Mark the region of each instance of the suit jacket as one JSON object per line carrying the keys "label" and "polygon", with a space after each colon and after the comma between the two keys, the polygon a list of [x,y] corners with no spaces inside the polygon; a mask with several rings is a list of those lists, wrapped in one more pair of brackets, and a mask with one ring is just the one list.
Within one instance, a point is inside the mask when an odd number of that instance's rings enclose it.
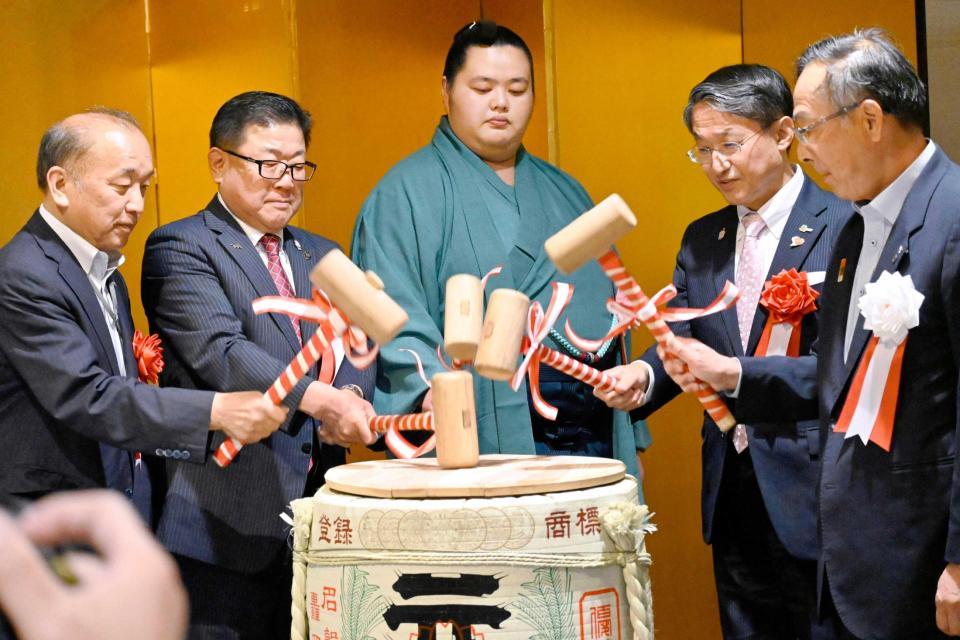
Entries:
{"label": "suit jacket", "polygon": [[[254,315],[251,303],[257,297],[278,294],[274,282],[252,243],[216,196],[204,211],[156,229],[148,239],[143,266],[143,301],[152,329],[159,332],[168,348],[162,384],[222,391],[266,390],[301,348],[289,318],[280,314]],[[291,410],[287,423],[263,442],[246,446],[228,468],[222,470],[212,460],[200,467],[167,460],[166,468],[168,488],[157,536],[174,553],[238,571],[255,572],[267,567],[283,550],[287,531],[279,516],[291,500],[304,496],[317,421],[296,409],[308,384],[317,378],[308,374],[284,400]],[[290,261],[297,296],[308,297],[312,287],[308,275],[320,258],[336,245],[325,239],[295,227],[287,227],[282,243]],[[375,374],[374,367],[360,372],[344,359],[333,385],[357,384],[368,399],[372,397]],[[344,448],[323,445],[319,454],[320,472],[345,461]],[[311,337],[317,326],[303,321],[300,326],[304,342]],[[213,452],[224,439],[223,433],[212,434],[208,447]]]}
{"label": "suit jacket", "polygon": [[[779,539],[793,556],[814,560],[817,553],[816,516],[816,486],[819,445],[816,421],[796,422],[783,413],[775,422],[746,424],[751,456],[764,503]],[[734,267],[738,219],[736,207],[732,205],[694,221],[686,230],[678,256],[674,280],[679,293],[673,304],[680,307],[705,307],[716,297],[727,281],[735,281]],[[766,279],[786,268],[810,273],[824,271],[836,233],[850,214],[850,207],[805,177],[800,194],[787,220]],[[728,439],[704,412],[702,455],[702,521],[704,540],[710,544]],[[675,333],[694,337],[722,354],[733,356],[743,356],[735,306],[721,313],[674,326]],[[680,392],[664,370],[653,346],[642,357],[654,369],[654,384],[648,394],[649,402],[634,413],[645,418]],[[801,354],[807,353],[818,332],[817,312],[806,315],[801,328]],[[765,307],[757,305],[746,353],[753,354],[769,314]],[[796,235],[805,239],[802,245],[791,247],[791,238]],[[727,399],[736,417],[738,400]]]}
{"label": "suit jacket", "polygon": [[[743,396],[751,401],[744,411],[759,414],[764,411],[755,398],[776,388],[777,403],[799,412],[819,411],[822,457],[819,514],[822,537],[822,565],[837,609],[849,630],[861,638],[913,638],[936,636],[934,596],[939,576],[947,562],[960,563],[960,468],[957,455],[958,366],[960,362],[960,169],[938,148],[910,191],[870,280],[875,281],[884,270],[908,275],[925,298],[920,308],[919,325],[909,332],[904,353],[891,450],[889,454],[872,443],[864,446],[858,438],[847,439],[833,430],[871,333],[863,329],[863,318],[859,316],[846,362],[843,356],[847,314],[853,278],[862,243],[854,228],[860,221],[851,221],[840,233],[826,274],[817,357],[801,363],[794,375],[782,377],[767,362],[744,362]],[[845,277],[839,282],[840,261],[846,258]]]}
{"label": "suit jacket", "polygon": [[162,389],[137,382],[132,346],[133,329],[126,286],[118,271],[111,278],[117,300],[126,376],[121,375],[104,316],[91,284],[73,254],[37,212],[0,252],[0,496],[35,498],[54,491],[111,486],[124,491],[145,518],[150,512],[148,475],[134,468],[131,451],[176,450],[179,457],[203,460],[213,394],[190,390]]}

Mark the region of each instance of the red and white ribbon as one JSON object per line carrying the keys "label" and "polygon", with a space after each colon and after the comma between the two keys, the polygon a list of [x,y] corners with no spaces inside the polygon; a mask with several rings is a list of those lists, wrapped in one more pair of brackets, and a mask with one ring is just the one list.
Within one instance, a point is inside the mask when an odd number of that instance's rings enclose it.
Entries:
{"label": "red and white ribbon", "polygon": [[869,342],[864,356],[859,365],[839,418],[834,428],[835,432],[846,432],[845,438],[860,437],[863,444],[872,441],[886,451],[890,451],[899,390],[903,356],[906,344],[906,337],[900,342],[881,340],[874,335]]}
{"label": "red and white ribbon", "polygon": [[[660,345],[667,347],[674,334],[665,321],[690,320],[719,312],[733,305],[739,296],[739,290],[731,283],[727,282],[717,299],[703,309],[691,309],[685,308],[671,309],[662,307],[677,294],[672,285],[665,287],[651,299],[646,296],[613,249],[597,259],[606,274],[613,282],[623,303],[616,300],[608,301],[608,307],[621,318],[621,322],[604,338],[598,341],[585,340],[567,330],[571,341],[580,348],[591,350],[593,345],[599,344],[642,323],[647,327]],[[706,383],[701,383],[696,393],[699,401],[718,427],[725,432],[737,424],[725,403],[715,390]]]}
{"label": "red and white ribbon", "polygon": [[858,303],[861,313],[865,317],[864,328],[874,331],[859,365],[834,430],[846,433],[845,438],[859,437],[865,446],[870,440],[889,453],[891,447],[904,355],[909,330],[919,325],[919,310],[925,296],[914,288],[911,276],[883,271],[876,282],[868,283]]}
{"label": "red and white ribbon", "polygon": [[512,390],[518,390],[523,381],[524,376],[528,376],[531,396],[534,407],[539,414],[550,420],[556,420],[558,410],[544,399],[539,388],[539,370],[541,362],[589,385],[606,390],[612,389],[616,382],[615,378],[583,363],[542,345],[542,341],[548,336],[550,331],[572,298],[574,287],[566,283],[553,283],[553,292],[545,313],[540,303],[535,301],[529,308],[527,334],[524,338],[521,347],[524,359],[511,380]]}
{"label": "red and white ribbon", "polygon": [[759,356],[779,356],[798,357],[800,353],[802,323],[805,316],[816,311],[816,301],[820,295],[811,285],[808,273],[793,269],[783,270],[764,283],[764,287],[759,303],[768,310],[768,316],[754,355]]}
{"label": "red and white ribbon", "polygon": [[[366,368],[376,357],[378,349],[376,345],[370,348],[365,333],[352,325],[344,314],[331,303],[325,294],[315,289],[311,300],[273,296],[260,297],[252,302],[255,314],[277,313],[316,323],[318,328],[264,394],[274,405],[280,405],[285,398],[323,356],[334,357],[331,344],[335,338],[340,337],[343,343],[345,357],[358,368]],[[229,436],[220,446],[213,456],[216,463],[223,468],[229,465],[243,447],[243,443]],[[329,368],[331,379],[321,381],[330,384],[332,380],[333,368]]]}

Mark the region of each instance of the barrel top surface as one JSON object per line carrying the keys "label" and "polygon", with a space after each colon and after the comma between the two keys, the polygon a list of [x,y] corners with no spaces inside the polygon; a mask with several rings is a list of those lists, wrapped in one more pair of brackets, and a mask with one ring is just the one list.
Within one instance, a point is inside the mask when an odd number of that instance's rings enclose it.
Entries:
{"label": "barrel top surface", "polygon": [[489,454],[481,456],[477,467],[464,469],[441,469],[435,458],[401,459],[357,462],[333,468],[326,473],[325,482],[329,488],[343,493],[380,498],[438,498],[515,496],[582,489],[619,482],[625,475],[625,465],[617,460],[593,457]]}

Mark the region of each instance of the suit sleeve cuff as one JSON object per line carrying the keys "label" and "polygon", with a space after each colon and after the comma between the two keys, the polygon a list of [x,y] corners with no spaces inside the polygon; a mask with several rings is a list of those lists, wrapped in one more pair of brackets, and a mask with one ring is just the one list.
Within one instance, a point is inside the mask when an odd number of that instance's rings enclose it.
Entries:
{"label": "suit sleeve cuff", "polygon": [[737,381],[736,385],[734,389],[728,392],[723,392],[726,396],[734,399],[738,398],[740,393],[741,385],[743,378],[743,370],[742,365],[739,358],[734,358],[738,370],[737,377]]}

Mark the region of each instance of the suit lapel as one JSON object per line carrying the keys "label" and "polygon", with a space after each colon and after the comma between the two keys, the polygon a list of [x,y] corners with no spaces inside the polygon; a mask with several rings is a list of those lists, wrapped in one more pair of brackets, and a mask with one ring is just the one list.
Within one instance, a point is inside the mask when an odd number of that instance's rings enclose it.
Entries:
{"label": "suit lapel", "polygon": [[77,298],[83,311],[94,330],[96,338],[93,344],[98,346],[103,367],[118,376],[119,372],[113,347],[102,309],[87,275],[82,270],[75,257],[38,213],[37,211],[27,224],[27,230],[34,235],[42,251],[58,264],[58,273]]}
{"label": "suit lapel", "polygon": [[[765,282],[782,271],[794,268],[799,271],[825,229],[825,224],[819,217],[827,207],[820,196],[819,189],[809,178],[805,177],[802,189],[784,227],[769,270],[765,278]],[[752,323],[747,353],[753,354],[759,341],[765,323],[769,314],[764,306],[758,304]],[[792,246],[794,235],[803,238],[803,244]]]}
{"label": "suit lapel", "polygon": [[139,378],[139,373],[133,350],[133,341],[134,329],[130,307],[129,295],[123,277],[116,271],[109,281],[115,284],[115,292],[119,317],[119,323],[120,341],[127,378]]}
{"label": "suit lapel", "polygon": [[[888,237],[876,266],[868,282],[875,282],[884,271],[893,272],[899,270],[901,264],[909,253],[911,236],[923,226],[927,209],[933,193],[947,169],[946,156],[938,148],[910,191]],[[864,328],[864,317],[858,313],[856,326],[842,371],[841,384],[836,391],[838,396],[855,370],[872,333]],[[844,336],[841,334],[840,351],[842,357]],[[847,304],[842,311],[846,314],[850,300],[847,296]],[[858,295],[858,292],[850,292],[849,296]],[[851,280],[854,274],[850,273]]]}
{"label": "suit lapel", "polygon": [[[708,237],[704,240],[709,245],[717,248],[708,253],[713,256],[714,262],[713,271],[716,296],[722,291],[727,281],[735,282],[735,265],[736,239],[739,221],[735,206],[729,206],[721,211],[722,215],[718,217],[720,222],[716,228],[708,230]],[[732,353],[736,356],[742,356],[743,352],[736,312],[736,307],[732,306],[719,314],[726,331]]]}
{"label": "suit lapel", "polygon": [[[278,291],[267,269],[255,247],[227,210],[220,204],[219,199],[215,196],[205,211],[204,218],[206,224],[216,236],[225,253],[238,264],[241,270],[250,282],[258,297],[278,295]],[[301,346],[298,342],[289,318],[279,314],[268,314],[276,324],[278,329],[286,338],[295,352],[299,352]],[[299,294],[301,287],[295,285]]]}
{"label": "suit lapel", "polygon": [[[309,277],[312,270],[319,258],[316,253],[300,234],[289,226],[285,231],[284,250],[288,257],[293,275],[295,291],[298,298],[308,299],[312,298],[313,285]],[[305,344],[316,331],[316,325],[311,322],[300,321],[301,335]]]}

